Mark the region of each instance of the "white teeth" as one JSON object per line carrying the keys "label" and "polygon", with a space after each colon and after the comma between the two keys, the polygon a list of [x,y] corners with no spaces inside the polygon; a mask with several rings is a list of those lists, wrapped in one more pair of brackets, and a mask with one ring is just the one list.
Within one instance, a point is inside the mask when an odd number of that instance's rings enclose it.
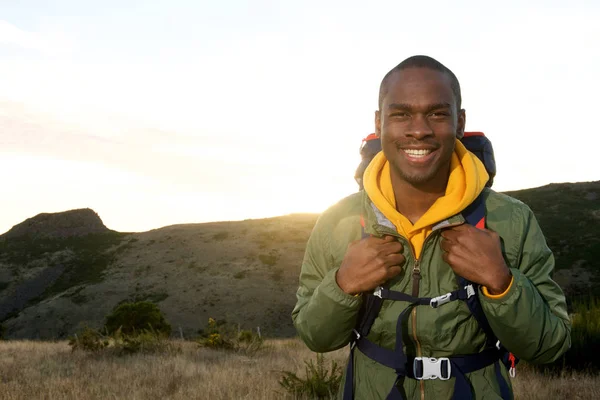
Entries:
{"label": "white teeth", "polygon": [[431,150],[411,149],[404,149],[404,152],[411,156],[412,157],[418,157],[416,158],[424,157],[431,153]]}

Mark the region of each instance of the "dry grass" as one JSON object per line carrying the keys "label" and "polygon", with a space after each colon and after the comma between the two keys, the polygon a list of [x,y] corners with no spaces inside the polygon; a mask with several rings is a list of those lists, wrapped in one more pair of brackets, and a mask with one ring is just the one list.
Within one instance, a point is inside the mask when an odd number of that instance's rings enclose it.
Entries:
{"label": "dry grass", "polygon": [[[282,370],[294,371],[303,377],[305,360],[315,357],[298,339],[268,341],[264,349],[251,358],[245,356],[198,348],[194,343],[178,343],[182,348],[182,353],[167,355],[141,355],[118,357],[107,354],[95,355],[71,351],[66,342],[40,342],[14,341],[0,342],[0,399],[25,399],[241,399],[292,399],[283,393],[277,382]],[[517,399],[586,399],[600,398],[600,379],[580,374],[567,374],[559,378],[545,377],[526,367],[520,368],[514,383]],[[345,349],[327,355],[327,360],[332,358],[344,365],[348,353]]]}
{"label": "dry grass", "polygon": [[517,368],[517,376],[513,381],[513,385],[516,399],[522,400],[547,399],[567,399],[572,400],[583,399],[587,400],[600,398],[600,376],[574,372],[566,372],[559,376],[554,376],[544,375],[534,370],[526,365],[519,365]]}

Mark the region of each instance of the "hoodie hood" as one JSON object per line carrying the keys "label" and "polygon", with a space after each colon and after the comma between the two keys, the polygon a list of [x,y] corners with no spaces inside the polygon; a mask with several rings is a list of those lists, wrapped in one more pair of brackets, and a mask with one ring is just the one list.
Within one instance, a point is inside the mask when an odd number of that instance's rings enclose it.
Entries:
{"label": "hoodie hood", "polygon": [[419,257],[424,240],[432,232],[432,226],[461,212],[476,199],[485,187],[489,176],[483,164],[475,155],[468,151],[460,141],[456,140],[455,150],[451,159],[450,173],[445,194],[437,200],[422,217],[413,224],[403,215],[397,211],[394,192],[391,181],[390,165],[383,152],[377,154],[364,172],[364,188],[371,201],[396,228],[399,234],[408,239],[412,246],[415,256]]}

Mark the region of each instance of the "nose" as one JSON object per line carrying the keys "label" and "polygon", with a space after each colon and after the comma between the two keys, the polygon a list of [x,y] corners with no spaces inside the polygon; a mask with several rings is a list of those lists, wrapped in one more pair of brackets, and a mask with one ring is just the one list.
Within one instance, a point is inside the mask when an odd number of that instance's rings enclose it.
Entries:
{"label": "nose", "polygon": [[406,130],[406,135],[410,137],[420,140],[433,135],[433,131],[426,116],[420,114],[416,114],[411,118]]}

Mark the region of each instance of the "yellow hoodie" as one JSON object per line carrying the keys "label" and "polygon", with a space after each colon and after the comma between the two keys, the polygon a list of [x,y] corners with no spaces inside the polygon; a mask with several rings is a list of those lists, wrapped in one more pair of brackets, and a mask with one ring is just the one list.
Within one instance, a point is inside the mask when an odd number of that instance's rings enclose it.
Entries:
{"label": "yellow hoodie", "polygon": [[[396,210],[395,197],[391,181],[390,166],[383,152],[378,153],[373,159],[365,171],[364,176],[364,187],[370,199],[381,212],[393,223],[400,234],[407,238],[413,249],[414,255],[418,258],[421,253],[424,241],[431,234],[433,225],[461,212],[474,201],[484,188],[489,176],[483,164],[475,155],[468,151],[460,141],[456,140],[455,150],[452,156],[450,173],[445,195],[439,198],[414,225],[404,216]],[[482,287],[483,294],[492,298],[499,298],[505,295],[512,285],[512,281],[504,293],[496,295],[490,294],[486,287]]]}
{"label": "yellow hoodie", "polygon": [[407,238],[413,248],[416,258],[420,256],[424,241],[431,232],[433,225],[459,213],[475,200],[484,188],[489,176],[482,162],[473,154],[468,151],[460,141],[456,140],[455,150],[452,156],[450,173],[445,195],[439,198],[430,208],[414,225],[404,216],[397,211],[390,173],[390,165],[383,152],[378,153],[366,169],[364,175],[364,188],[374,205],[396,226],[398,233]]}

